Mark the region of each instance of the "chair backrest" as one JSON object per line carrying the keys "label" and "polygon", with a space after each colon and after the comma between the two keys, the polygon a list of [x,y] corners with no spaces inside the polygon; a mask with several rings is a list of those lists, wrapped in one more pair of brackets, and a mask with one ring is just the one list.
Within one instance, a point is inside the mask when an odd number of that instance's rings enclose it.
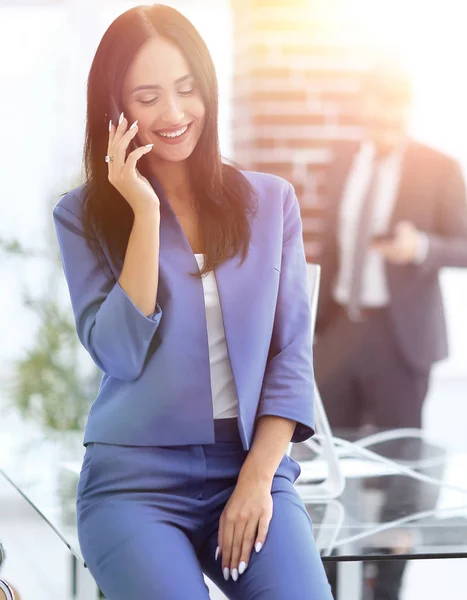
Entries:
{"label": "chair backrest", "polygon": [[[314,500],[333,499],[341,495],[345,487],[345,478],[341,469],[336,449],[332,438],[332,434],[321,397],[315,381],[314,390],[315,416],[316,430],[320,437],[320,443],[322,450],[321,458],[311,461],[311,470],[317,461],[323,461],[327,469],[327,477],[323,480],[316,483],[297,481],[297,488],[303,500],[310,501]],[[313,340],[315,329],[318,303],[321,269],[320,265],[308,263],[307,268],[307,276],[311,310],[311,334]],[[308,442],[303,442],[304,445],[313,445]]]}

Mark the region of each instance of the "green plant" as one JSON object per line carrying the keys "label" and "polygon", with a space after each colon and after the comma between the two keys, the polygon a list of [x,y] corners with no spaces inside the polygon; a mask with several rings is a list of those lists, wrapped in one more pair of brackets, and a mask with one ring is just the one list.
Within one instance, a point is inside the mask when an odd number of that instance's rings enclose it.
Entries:
{"label": "green plant", "polygon": [[18,257],[22,257],[35,256],[35,253],[26,250],[18,241],[13,239],[7,240],[0,238],[0,251],[7,255],[17,256]]}
{"label": "green plant", "polygon": [[24,292],[22,299],[23,306],[34,312],[38,320],[38,325],[31,343],[19,359],[13,359],[11,380],[7,390],[12,404],[24,418],[33,420],[47,430],[68,431],[82,431],[88,411],[97,391],[101,375],[98,369],[84,351],[77,336],[70,304],[63,306],[59,299],[64,286],[64,280],[57,245],[54,237],[50,236],[51,250],[26,249],[18,241],[0,239],[0,253],[19,260],[42,259],[51,267],[45,291],[36,297]]}
{"label": "green plant", "polygon": [[28,299],[24,302],[39,318],[39,324],[34,342],[21,358],[14,361],[11,393],[15,406],[23,417],[32,419],[45,427],[61,431],[82,430],[86,416],[99,382],[100,376],[97,370],[93,369],[86,374],[81,355],[82,349],[76,334],[74,323],[70,318],[68,312],[59,307],[56,301],[50,298],[43,298],[39,300]]}

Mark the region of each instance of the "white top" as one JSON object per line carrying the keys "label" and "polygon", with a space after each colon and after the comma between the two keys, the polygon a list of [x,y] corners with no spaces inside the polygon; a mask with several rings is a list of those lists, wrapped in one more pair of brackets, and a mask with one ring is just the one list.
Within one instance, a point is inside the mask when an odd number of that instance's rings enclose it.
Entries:
{"label": "white top", "polygon": [[[374,146],[370,143],[364,143],[356,156],[345,186],[339,219],[338,233],[340,257],[340,268],[334,290],[334,299],[341,304],[347,304],[350,296],[350,285],[352,278],[352,262],[360,212],[370,181],[374,157]],[[371,229],[373,235],[388,233],[400,181],[403,153],[402,148],[386,156],[380,163]],[[368,249],[362,276],[362,289],[361,302],[364,307],[378,307],[387,305],[390,299],[383,257],[376,250]]]}
{"label": "white top", "polygon": [[[213,414],[215,419],[237,417],[238,401],[227,349],[222,315],[215,273],[212,271],[202,278],[204,293],[210,362],[211,386],[213,402]],[[199,269],[204,266],[204,254],[195,254]]]}

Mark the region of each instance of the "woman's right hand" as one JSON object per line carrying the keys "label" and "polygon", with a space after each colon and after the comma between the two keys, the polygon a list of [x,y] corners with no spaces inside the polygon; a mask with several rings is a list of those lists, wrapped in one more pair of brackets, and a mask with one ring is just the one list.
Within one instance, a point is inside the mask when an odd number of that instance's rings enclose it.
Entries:
{"label": "woman's right hand", "polygon": [[113,158],[108,164],[108,180],[120,193],[132,208],[135,215],[160,209],[159,199],[148,180],[140,174],[137,168],[137,161],[144,155],[150,152],[154,145],[141,146],[130,152],[125,160],[127,149],[132,139],[134,139],[138,131],[137,121],[127,130],[128,123],[122,114],[120,119],[121,123],[116,125],[110,123],[109,128],[108,156]]}

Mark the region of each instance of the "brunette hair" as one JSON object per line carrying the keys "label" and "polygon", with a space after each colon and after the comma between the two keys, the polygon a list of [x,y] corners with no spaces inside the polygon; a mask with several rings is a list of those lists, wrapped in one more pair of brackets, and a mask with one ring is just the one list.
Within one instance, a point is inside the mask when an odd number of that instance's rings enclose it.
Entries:
{"label": "brunette hair", "polygon": [[[99,44],[88,76],[87,97],[87,114],[84,153],[85,182],[83,217],[85,235],[94,251],[102,258],[102,248],[93,240],[97,237],[107,249],[112,260],[117,264],[123,261],[134,218],[132,208],[108,180],[108,169],[104,159],[107,152],[109,118],[112,113],[110,107],[111,95],[121,107],[124,78],[135,56],[144,43],[156,36],[160,36],[178,47],[185,57],[205,105],[205,123],[197,144],[188,162],[200,223],[200,233],[205,253],[205,265],[201,275],[212,270],[227,259],[240,253],[243,261],[247,254],[251,236],[249,214],[254,211],[254,192],[245,176],[233,165],[223,162],[220,152],[218,134],[218,85],[213,62],[204,40],[190,21],[175,9],[164,5],[156,4],[149,6],[138,6],[123,13],[110,25]],[[145,157],[138,161],[138,168],[145,176]]]}

